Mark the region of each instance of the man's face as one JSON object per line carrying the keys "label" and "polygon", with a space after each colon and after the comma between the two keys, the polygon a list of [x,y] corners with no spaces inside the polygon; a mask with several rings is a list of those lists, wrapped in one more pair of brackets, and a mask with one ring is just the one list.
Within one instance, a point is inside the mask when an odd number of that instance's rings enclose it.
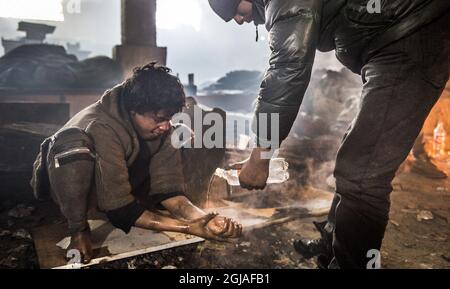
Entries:
{"label": "man's face", "polygon": [[234,20],[235,20],[237,24],[242,25],[244,22],[249,23],[253,21],[253,5],[251,0],[242,0],[238,6],[237,9],[235,17],[234,15]]}
{"label": "man's face", "polygon": [[157,112],[148,112],[141,114],[131,111],[130,115],[135,129],[140,137],[144,140],[149,141],[154,140],[161,136],[169,131],[171,126],[170,123],[171,116],[165,110],[161,110]]}

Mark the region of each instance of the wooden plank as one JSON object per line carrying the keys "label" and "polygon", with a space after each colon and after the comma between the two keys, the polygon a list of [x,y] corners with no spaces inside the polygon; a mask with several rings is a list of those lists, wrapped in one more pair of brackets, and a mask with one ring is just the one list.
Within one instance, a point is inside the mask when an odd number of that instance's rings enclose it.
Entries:
{"label": "wooden plank", "polygon": [[124,253],[111,256],[103,257],[92,259],[89,264],[70,264],[52,268],[54,269],[77,269],[94,265],[104,263],[136,256],[164,250],[172,248],[186,245],[201,242],[205,240],[199,237],[194,237],[196,238],[187,239],[180,241],[172,242],[158,246],[143,249]]}
{"label": "wooden plank", "polygon": [[202,242],[203,238],[182,234],[158,232],[133,227],[128,235],[118,229],[113,227],[110,223],[102,220],[89,220],[92,234],[91,238],[94,250],[94,257],[89,264],[74,264],[68,265],[65,256],[67,247],[70,242],[70,238],[66,236],[66,224],[56,224],[35,229],[32,233],[39,262],[41,268],[78,268],[87,267],[104,262],[108,262],[130,257],[194,243]]}
{"label": "wooden plank", "polygon": [[53,224],[51,225],[37,228],[32,231],[32,235],[34,242],[35,247],[38,257],[40,268],[45,269],[49,269],[62,264],[66,264],[67,262],[65,258],[65,250],[62,249],[56,246],[56,243],[66,236],[66,224]]}

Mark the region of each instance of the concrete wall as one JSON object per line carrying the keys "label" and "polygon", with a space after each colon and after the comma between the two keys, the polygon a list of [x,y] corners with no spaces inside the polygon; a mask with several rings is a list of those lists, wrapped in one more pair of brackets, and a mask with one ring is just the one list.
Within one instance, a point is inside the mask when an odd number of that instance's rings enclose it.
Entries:
{"label": "concrete wall", "polygon": [[0,92],[0,102],[17,102],[52,103],[68,103],[70,106],[70,115],[71,117],[84,108],[94,103],[99,100],[102,95],[104,91],[102,90],[83,90],[81,91],[39,91],[31,92],[33,91],[25,92],[8,92],[4,91]]}

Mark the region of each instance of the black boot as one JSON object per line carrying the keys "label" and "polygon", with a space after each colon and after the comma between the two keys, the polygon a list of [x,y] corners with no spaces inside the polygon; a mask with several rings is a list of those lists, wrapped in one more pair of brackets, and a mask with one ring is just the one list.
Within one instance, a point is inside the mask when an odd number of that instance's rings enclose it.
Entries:
{"label": "black boot", "polygon": [[305,240],[295,240],[293,243],[295,250],[300,254],[306,259],[310,259],[317,256],[319,257],[318,259],[319,267],[327,268],[328,264],[332,259],[332,252],[331,248],[332,236],[332,231],[330,232],[325,228],[328,222],[324,221],[325,222],[313,222],[316,228],[321,234],[321,239]]}

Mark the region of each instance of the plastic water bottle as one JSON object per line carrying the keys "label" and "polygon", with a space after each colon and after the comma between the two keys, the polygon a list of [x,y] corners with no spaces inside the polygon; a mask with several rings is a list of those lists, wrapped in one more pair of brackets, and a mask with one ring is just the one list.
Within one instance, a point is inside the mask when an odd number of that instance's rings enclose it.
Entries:
{"label": "plastic water bottle", "polygon": [[[274,158],[270,160],[269,167],[269,176],[266,184],[282,183],[289,179],[288,167],[288,163],[286,162],[284,158]],[[233,170],[228,170],[217,168],[215,172],[215,175],[219,176],[227,181],[229,185],[234,186],[240,186],[239,179],[240,170],[232,169]]]}

